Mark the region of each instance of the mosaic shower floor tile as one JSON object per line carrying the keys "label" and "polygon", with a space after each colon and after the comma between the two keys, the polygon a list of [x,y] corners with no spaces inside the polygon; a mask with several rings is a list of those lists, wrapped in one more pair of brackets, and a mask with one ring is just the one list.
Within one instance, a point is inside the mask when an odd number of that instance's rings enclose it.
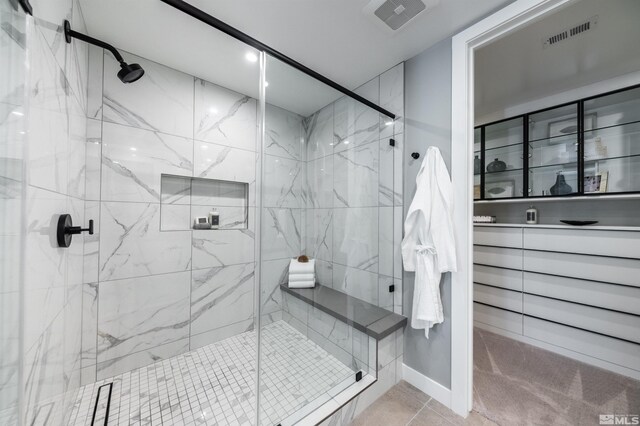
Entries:
{"label": "mosaic shower floor tile", "polygon": [[[101,386],[113,382],[108,418],[108,425],[255,425],[256,333],[249,331],[166,360],[87,385],[79,389],[77,399],[70,414],[68,425],[90,425],[93,419],[96,397]],[[282,320],[263,327],[261,335],[260,423],[264,425],[276,425],[309,403],[354,374],[352,370]],[[109,387],[103,386],[95,419],[103,417],[106,411],[103,394]]]}

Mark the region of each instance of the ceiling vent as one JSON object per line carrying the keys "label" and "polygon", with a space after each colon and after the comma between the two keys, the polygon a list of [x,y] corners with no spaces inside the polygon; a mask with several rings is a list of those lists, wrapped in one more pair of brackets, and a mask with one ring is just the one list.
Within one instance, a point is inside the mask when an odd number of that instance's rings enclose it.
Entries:
{"label": "ceiling vent", "polygon": [[427,10],[429,10],[439,3],[440,0],[372,0],[364,9],[364,13],[366,14],[380,26],[391,32],[396,32],[417,16]]}
{"label": "ceiling vent", "polygon": [[547,48],[553,46],[577,36],[586,32],[591,31],[595,29],[597,25],[598,16],[594,16],[588,20],[556,33],[543,39],[543,48]]}

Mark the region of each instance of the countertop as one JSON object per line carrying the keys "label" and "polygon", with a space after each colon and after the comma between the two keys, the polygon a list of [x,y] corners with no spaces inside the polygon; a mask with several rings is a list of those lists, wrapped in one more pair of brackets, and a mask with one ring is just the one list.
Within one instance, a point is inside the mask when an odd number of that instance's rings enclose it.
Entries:
{"label": "countertop", "polygon": [[583,230],[621,231],[625,231],[640,232],[640,227],[628,226],[605,226],[594,224],[595,225],[578,226],[574,226],[562,224],[523,224],[501,223],[474,223],[474,226],[479,227],[497,227],[520,228],[539,228],[560,229]]}

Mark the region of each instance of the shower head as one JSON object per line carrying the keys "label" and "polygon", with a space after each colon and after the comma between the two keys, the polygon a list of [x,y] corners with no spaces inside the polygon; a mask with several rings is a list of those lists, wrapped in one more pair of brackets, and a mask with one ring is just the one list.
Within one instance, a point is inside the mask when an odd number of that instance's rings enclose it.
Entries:
{"label": "shower head", "polygon": [[118,78],[124,83],[131,83],[136,81],[141,78],[144,74],[144,69],[140,65],[136,63],[128,64],[124,61],[120,63],[121,69],[117,74]]}
{"label": "shower head", "polygon": [[141,78],[144,74],[144,70],[140,65],[135,63],[129,64],[126,63],[118,51],[111,45],[107,43],[84,34],[75,31],[71,29],[69,20],[64,20],[64,29],[65,39],[67,43],[71,43],[72,37],[100,47],[109,50],[120,64],[121,69],[117,74],[118,78],[125,84],[134,82]]}

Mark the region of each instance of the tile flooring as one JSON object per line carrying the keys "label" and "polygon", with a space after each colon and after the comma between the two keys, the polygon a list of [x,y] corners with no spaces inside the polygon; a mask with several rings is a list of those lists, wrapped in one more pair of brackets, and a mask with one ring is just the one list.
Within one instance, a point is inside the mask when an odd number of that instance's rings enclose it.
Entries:
{"label": "tile flooring", "polygon": [[525,425],[599,425],[599,414],[640,414],[640,382],[624,376],[506,337],[476,327],[474,331],[474,410],[502,425],[520,424]]}
{"label": "tile flooring", "polygon": [[465,420],[438,402],[406,382],[401,381],[382,396],[355,418],[350,426],[420,426],[424,425],[437,426],[468,425],[494,425],[496,424],[473,411]]}
{"label": "tile flooring", "polygon": [[[256,332],[246,332],[188,353],[85,386],[79,390],[78,398],[70,415],[70,425],[90,425],[99,386],[113,382],[113,388],[108,423],[112,425],[248,425],[255,423],[255,358]],[[276,425],[315,399],[325,395],[332,387],[344,384],[354,372],[282,320],[263,327],[261,339],[263,357],[261,383],[261,424]]]}
{"label": "tile flooring", "polygon": [[352,425],[380,426],[459,425],[572,425],[583,426],[599,424],[599,414],[637,414],[640,410],[640,382],[500,335],[476,328],[474,332],[474,409],[465,420],[404,381],[395,386],[354,419]]}

